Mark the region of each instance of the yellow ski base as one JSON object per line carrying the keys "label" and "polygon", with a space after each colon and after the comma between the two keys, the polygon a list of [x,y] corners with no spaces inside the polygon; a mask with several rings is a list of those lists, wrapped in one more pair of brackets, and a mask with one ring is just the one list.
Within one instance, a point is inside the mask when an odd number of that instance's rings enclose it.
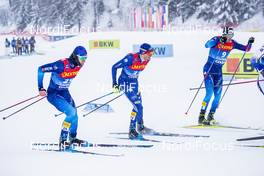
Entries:
{"label": "yellow ski base", "polygon": [[191,128],[196,129],[209,128],[224,128],[224,127],[217,125],[189,125],[191,126],[186,126],[183,128]]}

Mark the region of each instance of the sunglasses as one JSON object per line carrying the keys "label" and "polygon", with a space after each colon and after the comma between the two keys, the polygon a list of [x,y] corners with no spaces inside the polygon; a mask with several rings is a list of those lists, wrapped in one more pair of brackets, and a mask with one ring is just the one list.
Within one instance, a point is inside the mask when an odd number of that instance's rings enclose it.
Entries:
{"label": "sunglasses", "polygon": [[87,58],[87,56],[78,56],[77,54],[78,59],[82,61],[85,61]]}
{"label": "sunglasses", "polygon": [[228,34],[223,34],[223,36],[231,38],[233,38],[234,34],[232,33]]}
{"label": "sunglasses", "polygon": [[154,52],[154,50],[150,50],[144,53],[144,54],[150,57],[153,56]]}

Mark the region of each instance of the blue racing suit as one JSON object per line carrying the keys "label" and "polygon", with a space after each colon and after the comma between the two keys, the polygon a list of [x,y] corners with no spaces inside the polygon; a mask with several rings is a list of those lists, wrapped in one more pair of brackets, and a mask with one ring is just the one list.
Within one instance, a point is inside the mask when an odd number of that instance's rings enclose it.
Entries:
{"label": "blue racing suit", "polygon": [[44,73],[51,72],[51,76],[49,86],[47,90],[47,100],[61,112],[65,113],[66,117],[63,123],[62,127],[64,131],[69,132],[72,138],[76,137],[77,133],[78,121],[77,109],[76,109],[74,101],[71,96],[68,89],[73,79],[78,73],[81,67],[76,64],[73,59],[63,59],[55,62],[40,66],[38,69],[38,86],[39,90],[43,89],[43,83]]}
{"label": "blue racing suit", "polygon": [[264,44],[254,55],[251,59],[252,66],[259,72],[263,72],[264,70]]}
{"label": "blue racing suit", "polygon": [[[113,85],[114,85],[118,84],[121,90],[124,91],[125,94],[132,104],[133,106],[132,113],[131,111],[130,129],[134,129],[136,128],[136,124],[143,125],[143,111],[142,100],[140,92],[138,89],[138,77],[140,72],[144,70],[149,61],[142,61],[138,52],[134,54],[129,54],[119,61],[113,65],[112,70],[112,75]],[[117,83],[116,79],[117,69],[118,69],[122,67],[122,71],[118,79],[118,83]]]}
{"label": "blue racing suit", "polygon": [[214,94],[214,99],[211,107],[210,112],[215,112],[220,100],[222,91],[222,85],[223,81],[222,72],[222,68],[226,61],[228,56],[232,49],[236,49],[244,51],[249,51],[251,47],[252,44],[244,45],[240,44],[233,40],[230,41],[223,44],[220,41],[221,36],[216,36],[206,42],[205,46],[206,48],[210,48],[209,53],[208,59],[206,63],[203,68],[203,72],[205,79],[206,94],[202,103],[202,107],[201,110],[206,110],[213,94]]}
{"label": "blue racing suit", "polygon": [[264,45],[262,45],[262,46],[254,55],[251,59],[252,66],[261,74],[258,77],[258,79],[257,84],[259,89],[262,93],[264,96],[264,85],[263,81],[264,77]]}

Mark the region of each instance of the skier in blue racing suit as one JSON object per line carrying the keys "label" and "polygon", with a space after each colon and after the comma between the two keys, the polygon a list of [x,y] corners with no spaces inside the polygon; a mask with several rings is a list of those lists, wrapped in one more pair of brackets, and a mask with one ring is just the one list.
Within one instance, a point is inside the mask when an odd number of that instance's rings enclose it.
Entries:
{"label": "skier in blue racing suit", "polygon": [[259,73],[257,84],[259,89],[262,93],[264,96],[264,81],[263,83],[264,77],[264,45],[262,45],[262,46],[254,55],[251,59],[251,62],[253,66],[260,74]]}
{"label": "skier in blue racing suit", "polygon": [[[232,49],[236,49],[244,51],[249,51],[251,48],[253,41],[254,43],[254,38],[250,37],[247,45],[242,45],[233,40],[234,32],[232,27],[224,27],[222,36],[216,36],[206,42],[205,47],[210,48],[209,53],[208,59],[206,63],[203,68],[204,79],[206,90],[206,94],[203,100],[202,105],[199,116],[198,123],[205,125],[214,125],[216,122],[213,117],[215,112],[217,108],[221,97],[223,80],[222,75],[222,68],[227,59],[228,56]],[[212,103],[210,111],[206,120],[205,116],[208,105],[213,94],[214,94],[214,99]]]}
{"label": "skier in blue racing suit", "polygon": [[[131,117],[129,129],[129,139],[138,139],[142,138],[142,134],[150,133],[154,131],[144,126],[143,121],[143,108],[141,94],[138,88],[138,77],[140,72],[144,70],[148,63],[149,63],[150,59],[154,52],[150,44],[145,43],[140,46],[139,52],[127,55],[122,59],[116,63],[112,67],[112,75],[113,91],[116,92],[123,91],[132,104],[133,105],[133,109],[131,113]],[[116,77],[117,69],[122,68],[122,71],[117,83]]]}
{"label": "skier in blue racing suit", "polygon": [[[75,106],[75,103],[70,94],[68,89],[72,81],[77,75],[79,71],[84,64],[87,58],[87,52],[85,48],[81,46],[77,46],[69,58],[62,59],[55,62],[40,66],[38,69],[38,87],[40,96],[47,96],[47,100],[61,112],[65,113],[66,117],[63,122],[59,141],[60,149],[67,149],[71,144],[75,143],[79,144],[83,144],[85,141],[76,138],[77,134],[78,120],[77,110]],[[43,82],[44,74],[48,72],[52,72],[49,85],[47,92],[43,87]]]}

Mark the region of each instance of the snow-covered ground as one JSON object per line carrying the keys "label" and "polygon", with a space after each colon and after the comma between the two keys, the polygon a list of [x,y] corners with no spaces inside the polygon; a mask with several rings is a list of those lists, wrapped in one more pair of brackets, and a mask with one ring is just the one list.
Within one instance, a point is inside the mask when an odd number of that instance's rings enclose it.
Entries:
{"label": "snow-covered ground", "polygon": [[[109,157],[79,154],[32,151],[31,142],[57,142],[63,117],[54,117],[54,114],[58,113],[54,107],[44,100],[11,117],[4,121],[0,121],[0,175],[16,176],[27,175],[77,175],[81,176],[94,174],[100,175],[209,175],[221,176],[226,175],[246,176],[250,175],[258,176],[263,174],[264,148],[252,148],[236,146],[243,144],[263,145],[264,141],[260,140],[251,142],[237,142],[235,139],[254,136],[264,135],[262,130],[242,130],[222,128],[210,129],[188,129],[182,127],[196,124],[201,102],[204,96],[204,89],[200,92],[188,115],[184,115],[195,92],[191,92],[188,88],[199,86],[202,80],[202,68],[207,58],[208,51],[203,44],[211,37],[220,33],[212,33],[201,31],[193,31],[191,32],[122,32],[94,33],[86,35],[81,35],[62,41],[50,43],[37,37],[38,44],[36,50],[41,50],[45,55],[22,56],[10,58],[4,56],[4,47],[0,47],[0,83],[0,109],[24,99],[38,94],[37,87],[37,69],[40,65],[69,56],[75,46],[80,45],[88,46],[89,40],[95,40],[120,39],[120,49],[88,49],[88,59],[85,65],[72,83],[70,90],[77,104],[83,103],[111,91],[111,68],[114,63],[132,51],[132,45],[147,42],[154,44],[173,44],[173,50],[174,56],[170,58],[153,58],[149,65],[141,74],[139,80],[143,96],[145,125],[158,131],[184,134],[209,135],[209,138],[176,137],[163,137],[145,136],[151,139],[162,140],[162,143],[123,140],[117,139],[109,132],[124,132],[128,131],[130,113],[132,106],[124,96],[111,103],[114,113],[93,113],[86,117],[82,117],[83,111],[79,108],[79,123],[78,136],[91,142],[98,143],[129,144],[154,144],[153,148],[91,148],[90,151],[112,154],[125,154],[121,157]],[[230,87],[214,117],[222,124],[241,127],[264,128],[263,114],[261,112],[263,96],[258,90],[257,85],[253,83]],[[235,40],[245,44],[250,36],[257,37],[252,50],[256,50],[263,42],[264,33],[249,33],[241,32],[235,34]],[[1,113],[1,117],[5,116],[17,109]],[[47,87],[49,76],[46,75],[45,80]],[[0,36],[2,44],[6,36]],[[112,97],[97,102],[103,103]]]}

